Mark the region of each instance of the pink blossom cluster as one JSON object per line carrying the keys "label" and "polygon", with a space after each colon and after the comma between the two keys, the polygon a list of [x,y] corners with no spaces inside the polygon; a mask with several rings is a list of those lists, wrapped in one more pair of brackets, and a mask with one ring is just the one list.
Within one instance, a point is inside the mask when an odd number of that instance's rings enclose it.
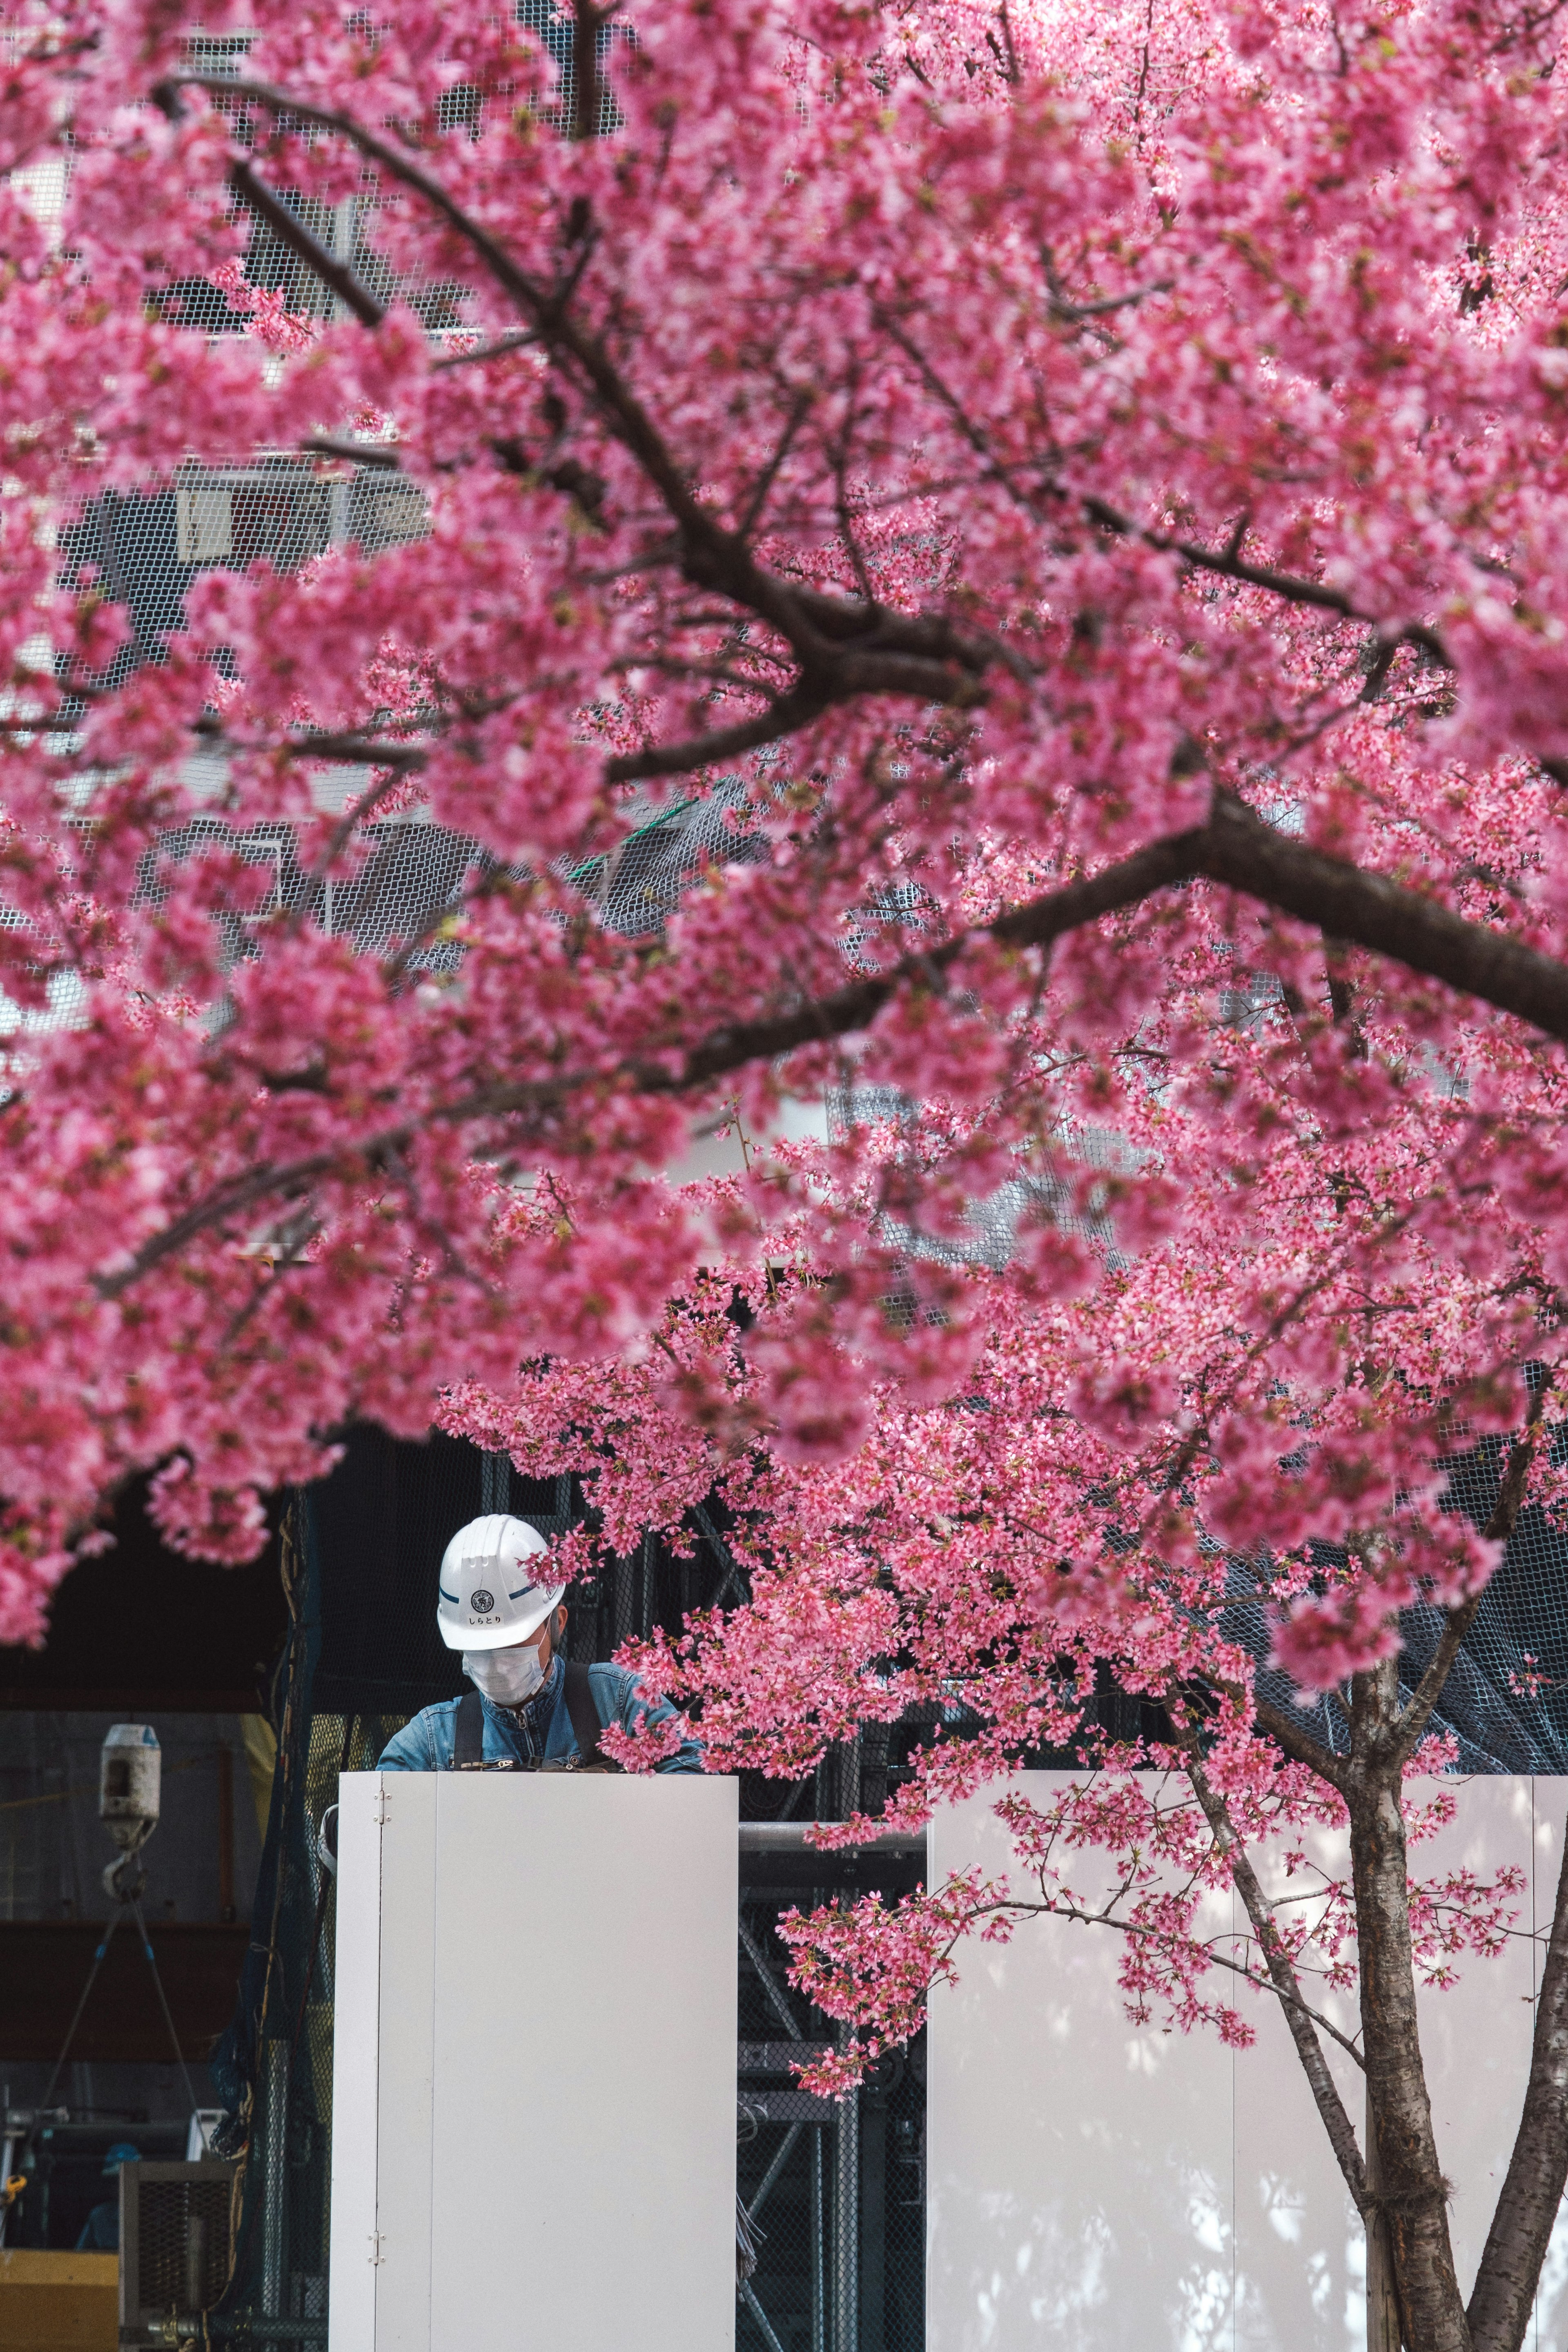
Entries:
{"label": "pink blossom cluster", "polygon": [[[167,1538],[217,1561],[255,1551],[266,1491],[321,1474],[352,1418],[415,1433],[438,1411],[530,1464],[587,1467],[611,1538],[722,1496],[752,1580],[751,1605],[644,1660],[700,1717],[713,1759],[794,1770],[856,1723],[952,1708],[907,1814],[1077,1725],[1096,1661],[1161,1698],[1201,1679],[1247,1759],[1252,1658],[1226,1613],[1245,1595],[1299,1683],[1321,1691],[1389,1650],[1399,1608],[1476,1592],[1498,1547],[1444,1507],[1444,1456],[1515,1428],[1562,1346],[1568,705],[1564,108],[1553,22],[1455,0],[1404,5],[863,8],[848,0],[672,0],[605,50],[583,0],[570,89],[534,35],[490,7],[16,0],[6,17],[0,282],[0,1635],[26,1640],[123,1479],[148,1468]],[[114,583],[64,555],[86,509],[267,450],[321,471],[394,467],[423,501],[419,539],[199,572],[167,641],[136,649]],[[244,842],[282,824],[314,881],[354,877],[395,806],[476,845],[462,887],[426,932],[371,950],[273,900]],[[674,797],[723,793],[736,842],[637,936],[602,919],[620,845]],[[318,278],[307,316],[241,274],[258,220]],[[207,335],[188,289],[224,289],[255,331]],[[370,274],[317,229],[358,203]],[[1006,1248],[980,1245],[976,1203],[1013,1202]],[[848,1105],[808,1144],[799,1112]],[[686,1175],[718,1135],[729,1172]]]}
{"label": "pink blossom cluster", "polygon": [[[1118,1981],[1129,2022],[1186,2032],[1206,2026],[1228,2047],[1251,2047],[1261,2005],[1242,1990],[1268,1990],[1268,1971],[1259,1933],[1246,1921],[1233,1926],[1231,1863],[1184,1777],[1110,1771],[1064,1786],[1045,1806],[1015,1790],[999,1802],[1022,1869],[990,1881],[973,1869],[889,1907],[879,1895],[784,1920],[780,1930],[794,1954],[793,1981],[849,2032],[832,2053],[798,2072],[815,2088],[836,2095],[854,2087],[883,2048],[906,2042],[923,2026],[931,1989],[959,1980],[954,1953],[965,1939],[1005,1944],[1031,1920],[1053,1916],[1116,1939]],[[1249,1844],[1271,1856],[1279,1882],[1266,1931],[1288,1962],[1314,2021],[1355,2055],[1347,2025],[1335,2027],[1332,1996],[1356,1984],[1356,1934],[1349,1882],[1306,1851],[1310,1832],[1340,1826],[1321,1802],[1304,1806],[1288,1774],[1263,1769],[1243,1789],[1230,1774],[1231,1818]],[[1410,1879],[1411,1946],[1422,1983],[1453,1984],[1465,1954],[1495,1958],[1518,1928],[1527,1882],[1523,1872],[1505,1864],[1489,1881],[1466,1869]],[[1413,1842],[1434,1826],[1417,1802],[1408,1820]]]}

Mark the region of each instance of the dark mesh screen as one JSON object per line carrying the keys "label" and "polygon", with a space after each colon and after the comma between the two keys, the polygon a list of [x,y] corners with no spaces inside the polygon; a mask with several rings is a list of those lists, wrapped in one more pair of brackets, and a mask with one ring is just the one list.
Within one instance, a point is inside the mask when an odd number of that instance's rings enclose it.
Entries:
{"label": "dark mesh screen", "polygon": [[312,1686],[313,1709],[347,1715],[368,1712],[408,1717],[432,1701],[455,1696],[464,1687],[458,1657],[441,1643],[435,1622],[435,1571],[451,1535],[482,1512],[510,1510],[550,1536],[563,1530],[574,1516],[571,1481],[529,1481],[468,1443],[436,1432],[419,1446],[366,1429],[355,1431],[338,1472],[308,1493],[303,1505],[309,1540],[318,1556],[319,1647]]}
{"label": "dark mesh screen", "polygon": [[139,2318],[199,2313],[218,2299],[228,2273],[230,2251],[231,2181],[213,2167],[126,2166],[125,2195],[135,2200],[134,2227],[123,2233],[128,2243],[134,2238],[135,2310]]}
{"label": "dark mesh screen", "polygon": [[[1538,1506],[1522,1509],[1499,1570],[1487,1589],[1444,1690],[1432,1729],[1451,1732],[1458,1741],[1459,1767],[1468,1773],[1568,1773],[1568,1529],[1555,1527]],[[1496,1505],[1507,1440],[1490,1439],[1450,1465],[1447,1506],[1483,1528]],[[1303,1706],[1286,1676],[1265,1666],[1258,1676],[1261,1691],[1338,1752],[1348,1747],[1348,1726],[1338,1702],[1332,1696]],[[1402,1681],[1407,1697],[1432,1656],[1442,1630],[1443,1612],[1425,1603],[1402,1612]],[[1269,1629],[1255,1604],[1237,1608],[1230,1627],[1261,1662],[1267,1656]],[[1556,1459],[1563,1459],[1568,1441],[1557,1440]]]}

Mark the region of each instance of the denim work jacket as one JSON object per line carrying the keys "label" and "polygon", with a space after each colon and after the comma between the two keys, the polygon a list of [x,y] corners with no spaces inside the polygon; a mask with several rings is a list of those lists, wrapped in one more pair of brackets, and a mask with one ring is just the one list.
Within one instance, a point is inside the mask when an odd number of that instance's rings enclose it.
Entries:
{"label": "denim work jacket", "polygon": [[[483,1757],[485,1762],[514,1760],[525,1769],[574,1757],[579,1752],[564,1696],[563,1679],[557,1659],[544,1687],[521,1714],[499,1706],[480,1694],[484,1717]],[[458,1699],[426,1706],[393,1738],[378,1759],[378,1770],[435,1770],[453,1769]],[[630,1730],[645,1720],[658,1726],[675,1713],[667,1700],[651,1705],[643,1698],[637,1679],[628,1671],[606,1663],[589,1666],[590,1688],[602,1727],[616,1723]],[[655,1769],[662,1772],[700,1772],[700,1749],[689,1739]]]}

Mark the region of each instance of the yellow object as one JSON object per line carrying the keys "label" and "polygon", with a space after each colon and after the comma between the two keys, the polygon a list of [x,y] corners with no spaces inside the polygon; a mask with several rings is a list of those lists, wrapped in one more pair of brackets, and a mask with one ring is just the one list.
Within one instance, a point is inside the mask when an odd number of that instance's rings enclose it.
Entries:
{"label": "yellow object", "polygon": [[243,1747],[259,1831],[265,1840],[270,1806],[272,1781],[277,1761],[277,1736],[264,1716],[253,1714],[239,1717]]}
{"label": "yellow object", "polygon": [[111,2253],[69,2252],[0,2248],[0,2352],[115,2352],[118,2341],[118,2257]]}
{"label": "yellow object", "polygon": [[8,2179],[0,2180],[0,2210],[11,2204],[27,2185],[28,2175],[20,2172]]}

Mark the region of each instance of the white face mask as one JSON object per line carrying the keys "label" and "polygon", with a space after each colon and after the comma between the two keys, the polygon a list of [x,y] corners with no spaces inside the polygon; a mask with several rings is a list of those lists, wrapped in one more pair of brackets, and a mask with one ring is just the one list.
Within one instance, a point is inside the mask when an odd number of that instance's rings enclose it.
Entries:
{"label": "white face mask", "polygon": [[545,1677],[540,1656],[542,1643],[520,1644],[476,1653],[463,1653],[461,1662],[462,1671],[488,1698],[498,1705],[513,1708],[523,1704],[540,1689]]}

